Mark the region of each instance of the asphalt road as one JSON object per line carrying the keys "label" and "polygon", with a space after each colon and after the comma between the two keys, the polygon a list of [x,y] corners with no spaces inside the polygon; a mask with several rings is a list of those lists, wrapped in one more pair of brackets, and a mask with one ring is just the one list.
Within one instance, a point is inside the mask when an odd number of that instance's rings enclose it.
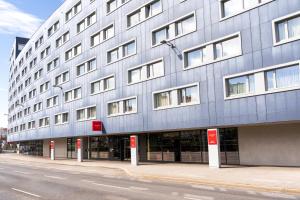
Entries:
{"label": "asphalt road", "polygon": [[286,194],[262,192],[247,190],[236,190],[209,186],[185,184],[181,184],[166,182],[162,182],[154,180],[143,180],[136,178],[129,177],[121,171],[105,168],[73,167],[54,164],[46,164],[6,161],[0,160],[0,200],[36,200],[40,199],[59,200],[180,200],[251,200],[300,199],[300,196]]}

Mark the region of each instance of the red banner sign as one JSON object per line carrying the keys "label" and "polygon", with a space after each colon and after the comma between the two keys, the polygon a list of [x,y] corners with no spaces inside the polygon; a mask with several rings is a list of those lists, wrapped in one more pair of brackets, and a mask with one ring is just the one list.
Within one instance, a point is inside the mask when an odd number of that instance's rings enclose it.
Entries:
{"label": "red banner sign", "polygon": [[207,131],[208,139],[208,145],[216,145],[218,144],[217,129],[210,129]]}
{"label": "red banner sign", "polygon": [[55,142],[54,141],[50,141],[50,149],[55,149]]}
{"label": "red banner sign", "polygon": [[102,131],[102,122],[100,121],[92,121],[92,130],[95,131]]}
{"label": "red banner sign", "polygon": [[136,148],[136,136],[130,136],[130,147],[132,148]]}
{"label": "red banner sign", "polygon": [[77,139],[76,144],[77,149],[81,149],[81,139]]}

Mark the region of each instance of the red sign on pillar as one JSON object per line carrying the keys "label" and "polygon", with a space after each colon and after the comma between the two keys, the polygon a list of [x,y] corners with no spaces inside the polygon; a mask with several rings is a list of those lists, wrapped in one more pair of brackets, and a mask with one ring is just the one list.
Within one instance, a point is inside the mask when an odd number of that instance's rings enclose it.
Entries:
{"label": "red sign on pillar", "polygon": [[207,133],[208,139],[208,145],[216,145],[218,144],[217,129],[208,129]]}
{"label": "red sign on pillar", "polygon": [[50,149],[55,149],[55,142],[54,141],[50,141]]}
{"label": "red sign on pillar", "polygon": [[130,136],[130,147],[132,148],[136,148],[136,136]]}
{"label": "red sign on pillar", "polygon": [[92,121],[92,130],[95,131],[102,131],[102,122],[100,121]]}
{"label": "red sign on pillar", "polygon": [[77,149],[81,149],[81,139],[77,139],[76,144]]}

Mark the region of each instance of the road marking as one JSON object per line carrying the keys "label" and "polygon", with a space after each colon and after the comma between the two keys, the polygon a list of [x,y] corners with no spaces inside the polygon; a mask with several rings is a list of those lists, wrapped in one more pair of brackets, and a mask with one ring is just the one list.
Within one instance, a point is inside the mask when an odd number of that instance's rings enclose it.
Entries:
{"label": "road marking", "polygon": [[197,185],[191,185],[191,187],[199,189],[210,190],[215,190],[215,188],[211,186]]}
{"label": "road marking", "polygon": [[44,177],[55,179],[64,180],[67,179],[62,177],[56,176],[52,176],[44,175]]}
{"label": "road marking", "polygon": [[129,189],[138,190],[144,191],[149,190],[148,188],[138,187],[131,186],[130,188],[129,186]]}
{"label": "road marking", "polygon": [[109,185],[96,183],[92,183],[98,186],[102,186],[107,187],[120,189],[129,190],[129,188],[119,186]]}
{"label": "road marking", "polygon": [[108,178],[118,178],[116,176],[110,175],[104,175],[101,177]]}
{"label": "road marking", "polygon": [[22,193],[32,196],[39,198],[41,198],[41,196],[39,196],[39,195],[28,192],[14,188],[11,188],[12,190]]}
{"label": "road marking", "polygon": [[278,193],[261,192],[261,193],[263,196],[272,197],[280,198],[289,199],[296,199],[296,197],[291,195],[284,194]]}
{"label": "road marking", "polygon": [[20,171],[14,171],[14,172],[22,174],[29,175],[31,173]]}
{"label": "road marking", "polygon": [[189,194],[184,194],[184,199],[195,200],[214,200],[214,198],[209,196],[201,196]]}

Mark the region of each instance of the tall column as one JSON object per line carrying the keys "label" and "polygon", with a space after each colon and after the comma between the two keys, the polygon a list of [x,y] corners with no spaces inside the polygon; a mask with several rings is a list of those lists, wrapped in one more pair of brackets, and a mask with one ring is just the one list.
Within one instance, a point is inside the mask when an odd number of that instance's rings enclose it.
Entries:
{"label": "tall column", "polygon": [[136,166],[138,166],[139,162],[138,151],[138,136],[136,135],[132,135],[130,136],[130,140],[131,156],[131,165]]}
{"label": "tall column", "polygon": [[17,144],[17,148],[16,151],[17,149],[17,154],[20,154],[20,143]]}
{"label": "tall column", "polygon": [[55,160],[55,141],[50,141],[50,156],[51,160]]}
{"label": "tall column", "polygon": [[83,147],[82,143],[82,139],[80,138],[81,139],[77,139],[76,143],[77,151],[77,160],[78,162],[82,162],[83,160],[83,150],[81,149],[83,149],[82,145]]}
{"label": "tall column", "polygon": [[219,137],[219,133],[218,129],[208,129],[207,131],[208,145],[209,163],[209,167],[212,168],[220,168],[221,166],[220,146]]}

